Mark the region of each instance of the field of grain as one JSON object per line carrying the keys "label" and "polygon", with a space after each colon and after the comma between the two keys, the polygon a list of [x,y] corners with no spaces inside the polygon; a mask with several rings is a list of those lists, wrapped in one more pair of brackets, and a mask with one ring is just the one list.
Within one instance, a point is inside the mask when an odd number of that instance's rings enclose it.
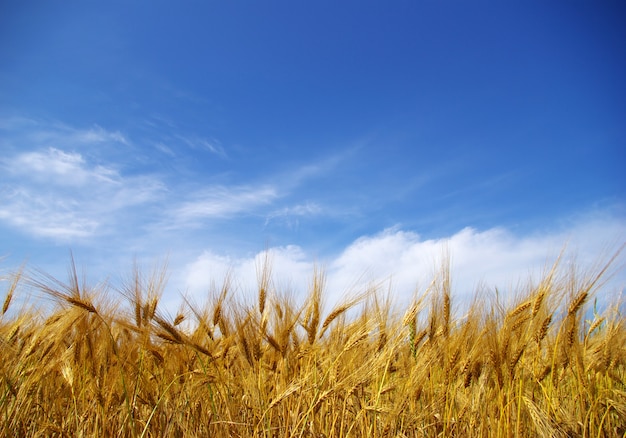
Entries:
{"label": "field of grain", "polygon": [[[102,285],[90,287],[79,278],[72,264],[68,282],[24,270],[9,275],[0,322],[0,436],[119,437],[362,437],[494,436],[595,437],[623,436],[626,431],[626,326],[618,304],[609,302],[601,311],[594,307],[610,264],[585,275],[556,265],[539,282],[507,300],[495,294],[478,294],[464,312],[455,312],[455,298],[450,289],[450,271],[445,265],[427,289],[416,293],[414,303],[397,312],[385,291],[365,290],[324,312],[324,273],[315,271],[305,299],[274,289],[270,266],[262,267],[254,304],[245,304],[232,289],[228,278],[200,304],[187,300],[179,312],[169,315],[159,304],[165,285],[165,272],[145,275],[138,270],[119,292]],[[18,306],[16,296],[25,290],[48,297],[52,303],[44,312]]]}

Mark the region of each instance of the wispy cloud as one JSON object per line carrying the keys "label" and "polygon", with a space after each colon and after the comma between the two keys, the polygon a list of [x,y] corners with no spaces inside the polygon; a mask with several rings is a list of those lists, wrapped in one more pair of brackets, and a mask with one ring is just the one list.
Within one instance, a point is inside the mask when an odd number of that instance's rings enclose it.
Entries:
{"label": "wispy cloud", "polygon": [[272,211],[266,216],[265,225],[267,226],[272,222],[276,221],[285,225],[289,228],[296,228],[299,224],[299,218],[304,217],[313,217],[321,214],[325,211],[317,202],[306,202],[292,206],[288,206]]}
{"label": "wispy cloud", "polygon": [[[165,154],[178,157],[182,144],[189,148],[201,149],[226,158],[225,150],[218,140],[185,135],[175,132],[176,127],[168,127],[172,132],[160,140],[153,140],[151,131],[148,139],[137,137],[133,143],[120,131],[108,131],[97,125],[84,129],[75,128],[59,122],[47,122],[25,118],[0,118],[0,128],[4,133],[5,154],[0,160],[0,169],[7,177],[0,189],[0,221],[29,234],[66,240],[100,235],[113,230],[116,223],[124,223],[125,231],[138,224],[149,230],[172,230],[204,224],[209,221],[256,216],[262,222],[280,221],[296,227],[299,218],[321,215],[323,210],[317,201],[297,202],[303,196],[302,187],[307,179],[326,174],[335,167],[341,157],[337,156],[309,163],[281,174],[265,175],[254,181],[245,178],[234,182],[218,184],[187,175],[185,165],[188,160],[182,154],[175,169],[164,169],[156,159],[146,158],[145,145],[151,145]],[[152,204],[152,211],[131,209],[137,206],[146,206]],[[296,205],[285,205],[285,200],[295,199]],[[176,149],[169,146],[170,141],[178,144]],[[163,173],[151,173],[151,169],[160,169]]]}
{"label": "wispy cloud", "polygon": [[206,150],[223,158],[227,157],[226,151],[219,140],[213,138],[209,140],[210,139],[198,139],[192,140],[196,145]]}
{"label": "wispy cloud", "polygon": [[154,142],[153,145],[157,150],[171,157],[175,157],[176,155],[174,151],[169,147],[163,143],[161,142]]}
{"label": "wispy cloud", "polygon": [[9,189],[5,188],[0,194],[0,220],[27,233],[37,236],[65,240],[88,237],[94,234],[100,225],[100,221],[95,215],[80,213],[83,209],[77,201],[64,197],[37,194],[26,188],[19,188]]}
{"label": "wispy cloud", "polygon": [[129,146],[130,142],[124,134],[116,130],[107,130],[96,124],[88,128],[76,128],[57,121],[45,121],[22,117],[8,117],[0,120],[0,129],[6,132],[9,136],[8,140],[18,142],[27,141],[40,147],[50,147],[62,149],[81,148],[88,146],[102,144],[116,144]]}
{"label": "wispy cloud", "polygon": [[163,185],[157,180],[145,177],[120,178],[115,184],[102,184],[98,178],[88,179],[89,173],[83,170],[82,183],[75,183],[71,188],[51,185],[42,188],[43,183],[35,177],[4,185],[0,191],[0,220],[13,227],[35,236],[52,238],[63,241],[95,236],[102,233],[109,234],[117,223],[122,223],[128,220],[124,209],[152,202],[163,193]]}
{"label": "wispy cloud", "polygon": [[209,138],[194,136],[185,135],[180,133],[175,133],[174,138],[181,142],[191,149],[207,151],[218,156],[222,158],[227,158],[226,151],[222,144],[218,139],[214,138]]}
{"label": "wispy cloud", "polygon": [[148,132],[152,139],[151,143],[160,151],[169,155],[173,155],[174,150],[184,146],[184,149],[190,149],[196,151],[205,151],[224,159],[228,158],[228,153],[221,140],[212,135],[204,135],[193,131],[189,131],[180,127],[174,120],[161,114],[162,115],[153,115],[143,119],[140,123],[144,131]]}
{"label": "wispy cloud", "polygon": [[111,229],[127,208],[153,201],[163,193],[164,185],[158,178],[147,175],[123,175],[117,165],[109,162],[100,150],[119,145],[124,148],[130,145],[123,135],[116,131],[110,132],[99,127],[80,130],[56,123],[47,124],[29,119],[11,119],[3,121],[2,126],[7,144],[6,153],[0,160],[0,169],[6,178],[0,188],[0,221],[27,234],[64,241],[88,238]]}
{"label": "wispy cloud", "polygon": [[257,186],[214,186],[206,188],[192,195],[192,199],[184,202],[177,208],[173,210],[172,217],[182,225],[199,220],[215,218],[223,218],[238,214],[250,213],[262,206],[266,206],[279,197],[277,189],[271,185]]}
{"label": "wispy cloud", "polygon": [[114,142],[126,145],[128,145],[129,141],[123,134],[118,131],[108,131],[97,125],[87,130],[79,130],[66,128],[72,135],[72,140],[85,144],[97,144],[101,143]]}
{"label": "wispy cloud", "polygon": [[276,179],[280,183],[281,187],[297,187],[311,180],[326,177],[337,171],[337,168],[343,163],[353,158],[358,149],[357,147],[354,147],[341,150],[332,154],[302,165],[296,166],[296,168],[277,176]]}
{"label": "wispy cloud", "polygon": [[90,166],[81,154],[74,152],[67,152],[54,148],[49,148],[45,150],[21,153],[10,159],[3,159],[5,170],[21,178],[27,178],[46,181],[54,184],[78,186],[91,183],[115,184],[120,182],[120,176],[114,168],[98,165]]}

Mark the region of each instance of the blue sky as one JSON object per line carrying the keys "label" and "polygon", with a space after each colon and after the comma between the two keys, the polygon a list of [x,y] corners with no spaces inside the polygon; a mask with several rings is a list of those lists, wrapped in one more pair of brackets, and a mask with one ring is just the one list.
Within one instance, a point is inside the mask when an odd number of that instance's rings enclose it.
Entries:
{"label": "blue sky", "polygon": [[94,280],[130,272],[134,258],[147,265],[169,257],[171,298],[182,292],[198,294],[229,268],[240,276],[243,290],[265,248],[272,251],[276,275],[296,289],[305,287],[315,262],[325,267],[336,295],[359,279],[392,278],[400,296],[425,279],[447,243],[459,274],[459,288],[510,282],[541,267],[567,243],[579,259],[590,260],[625,240],[626,88],[626,9],[620,2],[294,1],[85,2],[4,2],[0,9],[0,231],[4,268],[11,269],[23,261],[62,277],[72,249],[79,266]]}

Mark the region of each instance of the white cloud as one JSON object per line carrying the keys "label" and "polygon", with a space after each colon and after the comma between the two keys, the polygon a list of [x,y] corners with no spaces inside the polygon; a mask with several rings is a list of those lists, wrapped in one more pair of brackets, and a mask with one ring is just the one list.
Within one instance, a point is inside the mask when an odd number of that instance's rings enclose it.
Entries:
{"label": "white cloud", "polygon": [[267,258],[271,271],[274,291],[286,291],[301,292],[306,290],[313,273],[314,264],[308,257],[301,248],[295,245],[290,245],[282,247],[274,247],[251,256],[236,258],[217,254],[210,251],[205,251],[185,267],[183,278],[184,285],[181,289],[188,290],[193,296],[204,296],[205,292],[216,286],[220,286],[223,280],[230,274],[233,288],[241,296],[253,297],[256,291],[258,276]]}
{"label": "white cloud", "polygon": [[[469,298],[478,290],[498,288],[503,294],[512,294],[532,282],[537,282],[557,258],[566,243],[565,269],[570,260],[578,262],[583,270],[608,257],[607,247],[613,250],[626,238],[626,224],[618,218],[610,217],[584,219],[558,231],[531,235],[516,235],[500,227],[483,231],[467,228],[445,238],[424,240],[416,233],[399,229],[388,229],[378,234],[357,239],[337,255],[321,262],[327,277],[328,303],[338,301],[341,296],[361,291],[369,285],[377,284],[386,290],[389,285],[399,302],[408,302],[417,288],[422,292],[438,272],[445,253],[449,253],[451,260],[452,287],[458,299]],[[186,267],[186,290],[199,295],[209,287],[208,279],[217,279],[218,285],[229,268],[241,291],[254,295],[255,268],[264,257],[264,253],[242,258],[229,258],[206,251]],[[273,277],[283,285],[288,285],[300,294],[306,293],[316,262],[304,249],[296,246],[270,248]],[[622,268],[610,284],[615,291],[626,286],[626,274]]]}
{"label": "white cloud", "polygon": [[[417,285],[423,290],[434,277],[446,252],[450,256],[453,287],[458,295],[473,296],[479,286],[511,293],[528,284],[530,280],[538,281],[547,268],[556,260],[562,249],[566,250],[565,264],[570,260],[581,263],[581,268],[587,268],[608,256],[607,249],[616,249],[618,244],[626,239],[626,225],[621,220],[608,217],[577,222],[568,228],[549,233],[520,236],[501,228],[480,231],[470,228],[466,228],[449,237],[432,240],[422,240],[416,233],[391,229],[374,236],[359,239],[347,248],[331,265],[332,279],[337,291],[341,290],[365,271],[371,279],[390,278],[393,287],[403,299],[409,298]],[[626,282],[626,276],[623,271],[621,280]]]}

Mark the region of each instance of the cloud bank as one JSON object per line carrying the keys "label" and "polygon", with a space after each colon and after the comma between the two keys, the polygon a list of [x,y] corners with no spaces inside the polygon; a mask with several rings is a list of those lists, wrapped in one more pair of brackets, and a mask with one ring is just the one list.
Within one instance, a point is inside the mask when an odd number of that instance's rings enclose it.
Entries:
{"label": "cloud bank", "polygon": [[[497,290],[501,293],[511,295],[530,284],[537,283],[564,250],[561,266],[566,269],[569,264],[574,264],[584,271],[607,259],[626,238],[626,224],[618,218],[600,215],[596,217],[586,217],[557,231],[520,236],[502,228],[497,228],[481,231],[471,228],[465,228],[450,236],[437,239],[423,239],[416,232],[393,228],[357,239],[336,255],[318,261],[299,246],[275,247],[248,257],[236,258],[223,256],[206,250],[184,268],[184,289],[194,296],[201,296],[215,284],[219,285],[228,272],[235,281],[233,285],[238,293],[253,299],[258,272],[266,257],[270,260],[276,291],[289,290],[297,295],[304,296],[311,282],[314,268],[322,268],[327,278],[327,295],[331,303],[373,285],[383,291],[390,290],[399,303],[408,302],[416,291],[424,291],[440,270],[442,261],[449,255],[454,294],[461,299],[472,297],[476,292]],[[626,284],[626,273],[624,269],[624,253],[614,266],[616,274],[603,291],[617,294]]]}

